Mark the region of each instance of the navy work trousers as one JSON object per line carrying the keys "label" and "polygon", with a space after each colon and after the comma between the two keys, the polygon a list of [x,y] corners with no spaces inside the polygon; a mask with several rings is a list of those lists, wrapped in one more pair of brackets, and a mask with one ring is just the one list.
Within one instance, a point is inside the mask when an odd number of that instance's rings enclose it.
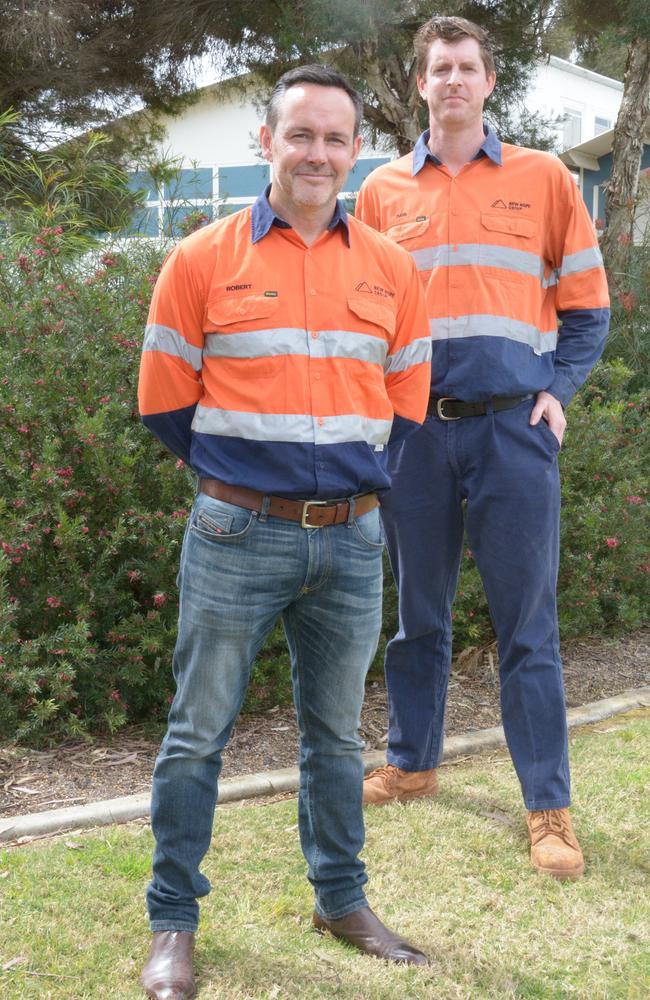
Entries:
{"label": "navy work trousers", "polygon": [[436,767],[442,753],[445,708],[451,662],[452,608],[462,554],[464,529],[482,580],[498,642],[502,716],[508,745],[528,810],[568,807],[570,798],[566,716],[557,620],[556,593],[559,553],[559,507],[558,440],[543,419],[533,428],[529,424],[533,401],[528,399],[512,409],[448,422],[433,416],[389,456],[394,486],[382,500],[382,517],[387,545],[399,593],[399,630],[387,647],[385,667],[389,699],[388,762],[411,772]]}

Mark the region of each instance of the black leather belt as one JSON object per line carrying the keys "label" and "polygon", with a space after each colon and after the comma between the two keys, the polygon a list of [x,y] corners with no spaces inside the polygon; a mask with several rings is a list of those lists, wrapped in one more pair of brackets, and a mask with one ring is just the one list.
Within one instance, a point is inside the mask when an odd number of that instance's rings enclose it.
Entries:
{"label": "black leather belt", "polygon": [[199,478],[199,491],[209,496],[251,510],[262,512],[265,500],[268,498],[267,515],[300,522],[303,527],[321,527],[345,523],[350,519],[351,507],[353,520],[378,506],[379,502],[376,493],[368,493],[348,499],[322,501],[318,500],[296,500],[265,494],[248,488],[231,485],[212,478]]}
{"label": "black leather belt", "polygon": [[489,401],[477,402],[468,402],[452,397],[431,396],[428,404],[427,411],[429,415],[435,416],[442,420],[455,420],[467,417],[484,415],[491,411],[496,412],[513,408],[528,399],[532,399],[532,393],[518,396],[493,396]]}

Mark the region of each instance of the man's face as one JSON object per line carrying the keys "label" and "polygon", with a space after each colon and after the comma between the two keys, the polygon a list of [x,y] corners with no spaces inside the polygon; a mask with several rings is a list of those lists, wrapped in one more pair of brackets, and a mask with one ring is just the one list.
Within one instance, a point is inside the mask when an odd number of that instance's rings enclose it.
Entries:
{"label": "man's face", "polygon": [[455,131],[474,126],[482,120],[483,104],[494,88],[496,77],[494,72],[487,74],[481,55],[479,44],[476,39],[467,37],[453,44],[437,39],[430,46],[426,74],[417,78],[418,89],[421,96],[427,103],[432,123],[442,128]]}
{"label": "man's face", "polygon": [[267,125],[261,126],[260,137],[264,156],[273,166],[271,197],[277,209],[285,207],[295,211],[323,208],[331,204],[333,212],[336,198],[357,158],[361,144],[361,137],[354,137],[355,111],[351,99],[342,89],[311,84],[299,84],[288,89],[282,100],[279,118],[273,133]]}

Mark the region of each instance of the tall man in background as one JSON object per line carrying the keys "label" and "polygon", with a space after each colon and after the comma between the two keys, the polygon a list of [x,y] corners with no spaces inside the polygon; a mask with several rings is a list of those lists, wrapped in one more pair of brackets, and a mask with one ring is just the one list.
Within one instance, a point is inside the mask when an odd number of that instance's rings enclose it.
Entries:
{"label": "tall man in background", "polygon": [[181,551],[179,628],[173,666],[177,689],[153,778],[152,824],[156,845],[147,900],[154,940],[141,978],[149,997],[159,1000],[186,1000],[196,992],[191,960],[201,898],[211,889],[199,867],[210,843],[222,754],[241,706],[254,657],[281,615],[291,652],[293,688],[300,733],[299,832],[315,897],[314,924],[366,953],[396,962],[427,964],[424,954],[387,929],[369,908],[364,890],[361,740],[358,729],[366,673],[375,651],[381,622],[382,547],[376,494],[388,488],[384,446],[416,429],[425,417],[429,378],[430,349],[423,295],[409,255],[347,214],[337,195],[359,153],[362,100],[343,78],[324,66],[292,69],[275,86],[261,133],[262,151],[273,167],[273,182],[253,206],[201,230],[181,242],[167,258],[154,291],[143,350],[139,397],[144,423],[197,473],[200,483]]}
{"label": "tall man in background", "polygon": [[556,606],[560,497],[557,456],[565,429],[564,410],[602,351],[609,320],[607,287],[593,227],[576,184],[562,163],[552,155],[502,143],[483,122],[483,105],[495,86],[495,64],[488,36],[479,26],[457,17],[433,17],[415,37],[418,89],[429,108],[429,125],[411,154],[375,170],[366,181],[358,199],[357,216],[410,251],[425,288],[433,352],[429,417],[422,428],[389,454],[393,486],[382,505],[382,519],[399,595],[399,630],[388,647],[385,664],[389,701],[388,764],[365,779],[364,802],[378,804],[436,794],[451,657],[451,608],[456,588],[465,530],[485,589],[498,641],[503,724],[528,813],[532,863],[538,870],[562,878],[580,877],[585,863],[569,817],[570,791],[566,719]]}

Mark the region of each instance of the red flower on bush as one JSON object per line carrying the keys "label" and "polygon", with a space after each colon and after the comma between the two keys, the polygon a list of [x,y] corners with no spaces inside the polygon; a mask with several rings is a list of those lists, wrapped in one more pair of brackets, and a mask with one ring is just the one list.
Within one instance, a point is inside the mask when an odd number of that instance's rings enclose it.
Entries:
{"label": "red flower on bush", "polygon": [[631,312],[634,307],[636,303],[636,299],[634,295],[630,292],[622,292],[617,295],[618,300],[626,312]]}
{"label": "red flower on bush", "polygon": [[615,537],[606,537],[606,543],[609,548],[615,548],[619,546],[619,540]]}
{"label": "red flower on bush", "polygon": [[635,505],[639,505],[643,503],[643,497],[636,495],[627,496],[627,499],[628,504]]}
{"label": "red flower on bush", "polygon": [[156,608],[160,608],[166,603],[167,599],[167,594],[159,592],[154,595],[153,599],[153,603]]}
{"label": "red flower on bush", "polygon": [[46,603],[49,607],[54,608],[61,607],[61,602],[55,595],[51,595],[46,598]]}

